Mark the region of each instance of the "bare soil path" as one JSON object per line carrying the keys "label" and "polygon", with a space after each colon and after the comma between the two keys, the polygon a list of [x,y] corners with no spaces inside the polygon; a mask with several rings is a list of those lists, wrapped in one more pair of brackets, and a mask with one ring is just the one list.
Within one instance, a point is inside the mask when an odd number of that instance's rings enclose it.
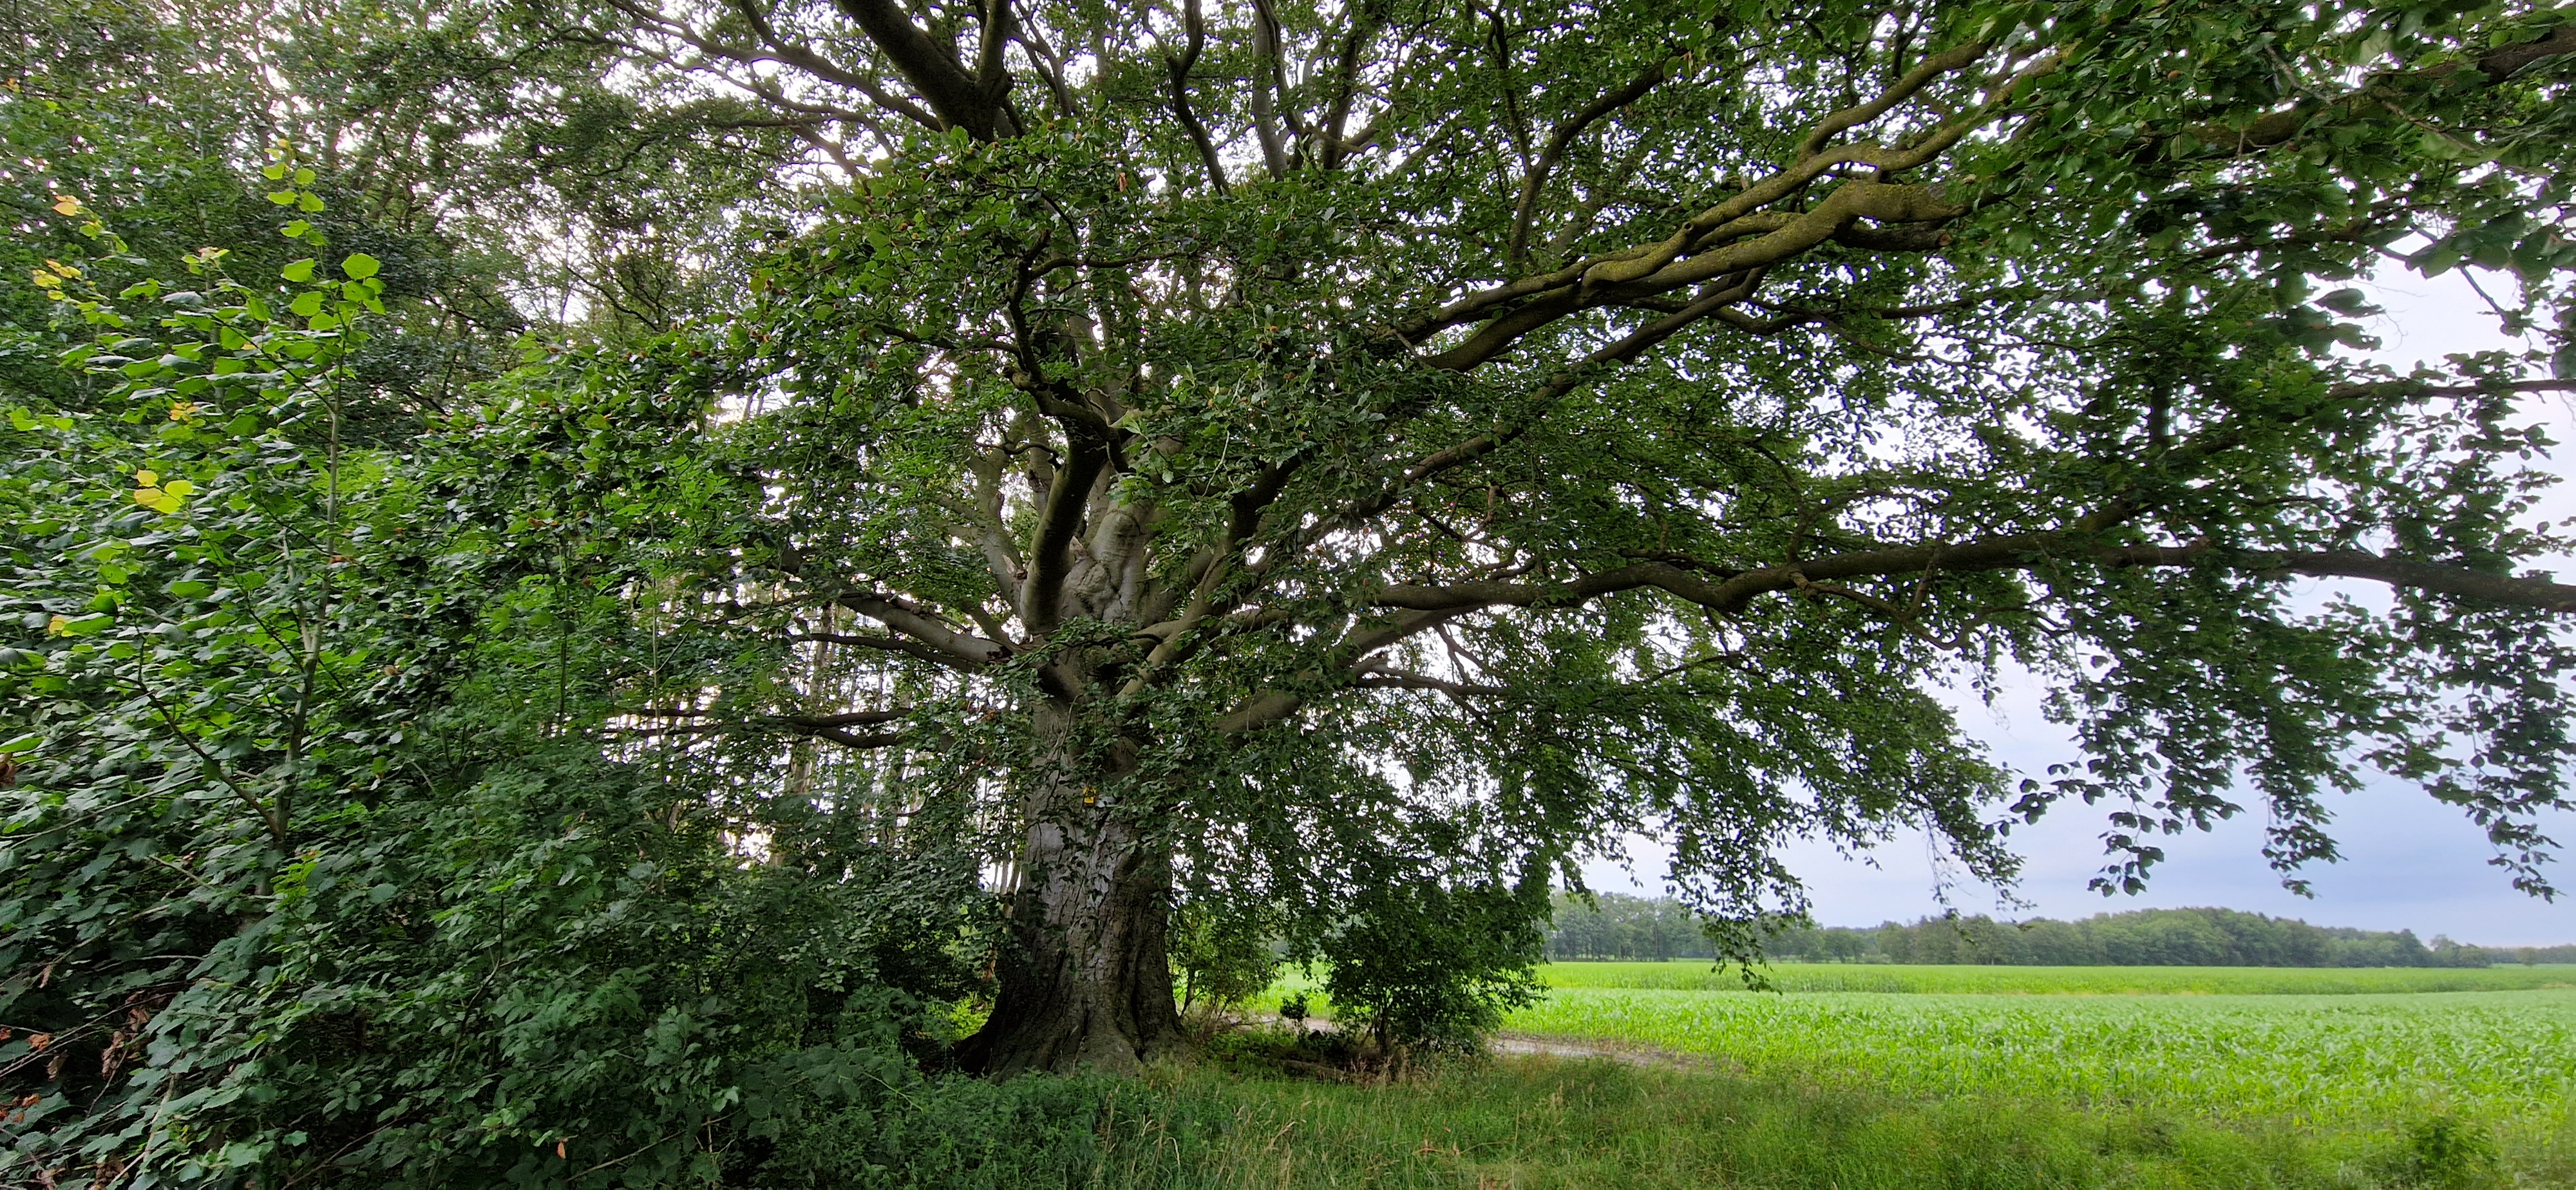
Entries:
{"label": "bare soil path", "polygon": [[1540,1056],[1570,1059],[1605,1059],[1641,1067],[1675,1069],[1709,1065],[1706,1059],[1654,1047],[1611,1041],[1578,1039],[1552,1035],[1505,1031],[1496,1035],[1489,1043],[1489,1051],[1497,1055]]}

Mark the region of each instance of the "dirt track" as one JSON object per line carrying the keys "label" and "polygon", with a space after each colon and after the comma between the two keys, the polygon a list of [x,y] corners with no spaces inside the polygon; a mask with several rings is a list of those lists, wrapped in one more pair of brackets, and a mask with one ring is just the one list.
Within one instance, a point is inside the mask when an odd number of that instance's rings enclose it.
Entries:
{"label": "dirt track", "polygon": [[1589,1041],[1539,1034],[1505,1032],[1496,1035],[1489,1044],[1490,1051],[1498,1055],[1521,1056],[1540,1056],[1577,1059],[1605,1059],[1642,1067],[1678,1068],[1698,1064],[1694,1058],[1655,1048],[1607,1042]]}

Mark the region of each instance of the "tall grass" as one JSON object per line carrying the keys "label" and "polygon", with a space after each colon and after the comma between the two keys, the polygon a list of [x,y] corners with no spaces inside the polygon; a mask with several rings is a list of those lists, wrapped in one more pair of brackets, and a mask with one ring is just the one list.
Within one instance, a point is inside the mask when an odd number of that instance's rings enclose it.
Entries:
{"label": "tall grass", "polygon": [[2030,1099],[1929,1099],[1705,1070],[1647,1069],[1600,1060],[1525,1058],[1373,1088],[1230,1074],[1220,1070],[1167,1071],[1112,1103],[1089,1185],[1174,1190],[1356,1188],[1472,1190],[1605,1188],[1758,1187],[1768,1190],[2239,1190],[2365,1190],[2442,1184],[2475,1187],[2567,1184],[2576,1162],[2524,1142],[2500,1163],[2479,1164],[2480,1132],[2442,1117],[2371,1131],[2314,1132],[2278,1125],[2218,1126],[2146,1107],[2083,1111]]}

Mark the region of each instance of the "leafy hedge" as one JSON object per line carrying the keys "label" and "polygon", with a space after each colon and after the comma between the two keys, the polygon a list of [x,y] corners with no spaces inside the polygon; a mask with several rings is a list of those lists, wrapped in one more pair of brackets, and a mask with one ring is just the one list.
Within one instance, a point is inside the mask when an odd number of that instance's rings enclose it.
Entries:
{"label": "leafy hedge", "polygon": [[[74,337],[63,400],[23,396],[9,410],[0,480],[0,615],[20,628],[0,655],[0,956],[0,1070],[7,1182],[58,1186],[555,1186],[776,1184],[1023,1185],[1094,1150],[1098,1086],[1041,1079],[998,1088],[937,1074],[951,1002],[971,988],[981,904],[965,832],[928,830],[888,844],[867,807],[828,814],[742,790],[737,775],[775,765],[774,741],[704,751],[697,767],[639,758],[596,707],[619,653],[616,590],[650,580],[647,560],[578,554],[530,505],[581,506],[581,462],[546,470],[552,420],[520,419],[524,438],[495,453],[487,420],[433,427],[449,449],[390,449],[356,432],[350,410],[371,397],[347,364],[381,305],[374,261],[302,232],[315,257],[287,266],[283,291],[234,281],[221,251],[191,254],[186,276],[162,277],[69,199],[98,252],[45,273]],[[272,167],[292,198],[301,174]]]}

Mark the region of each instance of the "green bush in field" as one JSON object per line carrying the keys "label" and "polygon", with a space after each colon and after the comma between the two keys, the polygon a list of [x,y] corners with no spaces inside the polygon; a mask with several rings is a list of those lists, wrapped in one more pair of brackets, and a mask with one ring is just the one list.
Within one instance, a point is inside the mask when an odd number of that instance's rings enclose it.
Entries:
{"label": "green bush in field", "polygon": [[1261,908],[1217,905],[1188,901],[1175,909],[1169,945],[1171,962],[1179,979],[1183,1012],[1199,1008],[1226,1010],[1240,1008],[1271,985],[1283,963],[1273,946],[1274,924]]}
{"label": "green bush in field", "polygon": [[2457,1190],[2489,1184],[2497,1172],[2498,1152],[2492,1136],[2485,1128],[2446,1114],[2424,1120],[2409,1129],[2403,1145],[2382,1167],[2384,1175],[2397,1186],[2427,1190]]}
{"label": "green bush in field", "polygon": [[1533,970],[1543,940],[1537,921],[1545,889],[1470,885],[1454,888],[1422,883],[1380,885],[1361,892],[1355,918],[1323,945],[1330,967],[1324,985],[1340,1025],[1365,1034],[1381,1055],[1473,1052],[1508,1010],[1534,1003],[1540,989]]}

